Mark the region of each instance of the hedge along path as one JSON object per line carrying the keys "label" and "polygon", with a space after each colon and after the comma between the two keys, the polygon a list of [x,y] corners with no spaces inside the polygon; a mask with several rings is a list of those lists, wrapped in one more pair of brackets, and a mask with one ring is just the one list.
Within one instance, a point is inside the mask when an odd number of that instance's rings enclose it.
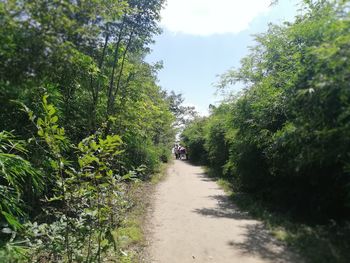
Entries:
{"label": "hedge along path", "polygon": [[173,263],[202,262],[231,263],[235,262],[244,263],[277,262],[303,262],[300,257],[290,251],[270,235],[261,222],[252,219],[245,213],[240,211],[228,198],[224,191],[220,189],[216,183],[205,175],[202,168],[191,165],[184,161],[176,160],[168,170],[168,177],[158,185],[155,195],[153,207],[150,213],[148,231],[150,232],[149,243],[150,262]]}

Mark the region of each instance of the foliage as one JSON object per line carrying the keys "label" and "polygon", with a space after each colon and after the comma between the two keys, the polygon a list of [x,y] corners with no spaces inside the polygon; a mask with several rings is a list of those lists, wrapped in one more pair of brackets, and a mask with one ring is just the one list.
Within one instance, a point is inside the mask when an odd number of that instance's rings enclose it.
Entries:
{"label": "foliage", "polygon": [[192,162],[200,164],[206,163],[208,158],[204,143],[205,145],[204,126],[206,122],[206,118],[197,118],[188,124],[184,130],[181,135],[181,144],[185,146],[188,152],[189,157]]}
{"label": "foliage", "polygon": [[[141,82],[141,77],[152,70],[154,75],[158,66],[151,66],[144,62],[144,57],[149,50],[147,45],[152,42],[152,36],[160,32],[157,23],[160,9],[163,4],[163,0],[145,1],[73,1],[67,0],[55,2],[49,1],[37,1],[31,2],[19,0],[8,0],[0,2],[1,21],[0,37],[2,44],[0,54],[3,65],[0,72],[0,96],[5,110],[0,113],[1,121],[0,130],[14,130],[24,138],[28,138],[28,131],[31,127],[24,114],[18,111],[18,107],[12,101],[20,101],[29,107],[35,112],[39,112],[41,97],[48,92],[59,111],[60,118],[65,124],[67,134],[75,144],[98,129],[102,123],[110,120],[110,116],[116,115],[126,100],[130,86],[137,85],[139,94],[148,94],[148,87]],[[14,114],[18,115],[18,121],[9,121]],[[116,133],[117,127],[109,127]],[[150,85],[156,86],[154,78]]]}
{"label": "foliage", "polygon": [[165,93],[166,99],[168,102],[170,106],[170,110],[175,116],[176,120],[174,124],[175,127],[179,127],[180,128],[187,123],[192,120],[198,117],[198,113],[196,111],[194,106],[187,106],[183,105],[184,99],[181,93],[177,94],[173,91],[171,91],[170,94]]}
{"label": "foliage", "polygon": [[229,141],[225,134],[227,125],[225,117],[229,110],[229,105],[223,104],[216,108],[212,108],[212,117],[207,122],[205,126],[204,133],[205,144],[204,146],[208,154],[208,161],[211,167],[212,167],[220,173],[223,173],[222,169],[226,162],[228,158],[229,150]]}
{"label": "foliage", "polygon": [[[40,192],[42,188],[42,180],[41,173],[36,169],[26,160],[19,155],[24,155],[28,152],[25,147],[25,142],[17,139],[12,133],[3,131],[4,132],[0,132],[0,215],[1,213],[0,222],[2,224],[6,223],[14,230],[21,228],[21,225],[17,218],[25,216],[25,205],[23,201],[25,194],[29,192],[33,193],[36,191]],[[11,229],[7,229],[6,231],[11,233]]]}
{"label": "foliage", "polygon": [[[232,70],[223,75],[218,87],[225,87],[238,81],[245,83],[246,87],[242,93],[215,109],[205,122],[194,122],[185,129],[183,136],[206,146],[210,166],[222,169],[223,173],[231,175],[236,190],[247,192],[273,204],[286,212],[317,222],[325,222],[330,219],[344,220],[349,219],[350,213],[349,170],[350,154],[349,129],[350,95],[348,87],[349,63],[349,27],[349,1],[305,1],[301,14],[296,17],[295,22],[278,25],[271,25],[267,32],[256,36],[257,45],[251,48],[249,55],[243,59],[240,70]],[[195,150],[197,145],[187,144],[193,155],[203,153],[203,149]]]}
{"label": "foliage", "polygon": [[[53,188],[54,194],[47,202],[45,210],[50,216],[50,220],[43,223],[26,223],[26,235],[31,242],[27,244],[32,248],[27,256],[33,260],[65,261],[69,262],[76,261],[92,261],[101,262],[102,254],[106,253],[114,244],[112,233],[122,218],[121,213],[126,204],[123,195],[123,188],[122,181],[132,179],[136,174],[131,172],[122,175],[117,173],[119,164],[118,157],[124,152],[120,149],[123,141],[116,135],[107,135],[101,130],[83,140],[76,146],[71,146],[65,134],[64,129],[57,125],[58,119],[55,107],[47,102],[48,96],[44,96],[42,104],[45,116],[37,118],[29,111],[30,119],[36,123],[39,137],[45,141],[52,171],[51,175],[55,184]],[[65,159],[71,147],[77,150],[76,155],[77,165],[73,165],[74,160]]]}
{"label": "foliage", "polygon": [[[159,64],[152,65],[145,62],[145,57],[153,40],[153,36],[160,33],[158,23],[163,0],[142,1],[126,0],[38,1],[6,0],[0,2],[0,102],[0,161],[2,169],[0,176],[1,195],[7,195],[0,200],[2,219],[1,223],[12,224],[11,235],[0,236],[0,261],[35,261],[100,262],[102,256],[119,252],[111,233],[117,228],[125,215],[125,211],[130,205],[127,196],[128,186],[136,179],[147,179],[170,155],[170,146],[175,136],[174,119],[169,99],[157,84],[157,72],[160,68]],[[24,226],[16,233],[20,222]],[[16,134],[16,138],[6,131]],[[10,141],[15,147],[11,148]]]}

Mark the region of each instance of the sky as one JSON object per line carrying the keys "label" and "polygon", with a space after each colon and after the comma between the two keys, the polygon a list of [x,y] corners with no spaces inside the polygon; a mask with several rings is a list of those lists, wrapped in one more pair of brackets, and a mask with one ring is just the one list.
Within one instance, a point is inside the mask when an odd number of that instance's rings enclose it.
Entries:
{"label": "sky", "polygon": [[[207,115],[209,104],[218,104],[222,98],[220,95],[215,95],[216,91],[214,85],[218,80],[218,76],[233,68],[238,68],[242,58],[248,54],[249,46],[254,46],[254,39],[253,34],[262,33],[266,31],[270,22],[279,24],[285,21],[292,21],[297,12],[297,0],[279,0],[277,5],[270,5],[272,0],[168,0],[166,6],[161,13],[162,18],[160,25],[164,32],[155,38],[155,44],[151,46],[152,52],[145,58],[149,63],[163,62],[163,68],[158,75],[160,87],[169,91],[173,90],[177,93],[182,93],[185,100],[185,105],[194,106],[201,115]],[[231,89],[238,92],[243,85],[237,84]]]}

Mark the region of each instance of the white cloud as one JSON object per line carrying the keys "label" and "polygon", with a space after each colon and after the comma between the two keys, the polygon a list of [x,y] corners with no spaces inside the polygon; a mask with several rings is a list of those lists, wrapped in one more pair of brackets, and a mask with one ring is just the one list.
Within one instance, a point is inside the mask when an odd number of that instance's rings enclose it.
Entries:
{"label": "white cloud", "polygon": [[177,32],[195,35],[207,36],[213,34],[236,33],[240,32],[248,28],[251,21],[256,17],[268,11],[271,0],[167,0],[167,5],[162,12],[162,20],[161,24],[167,29],[172,32]]}

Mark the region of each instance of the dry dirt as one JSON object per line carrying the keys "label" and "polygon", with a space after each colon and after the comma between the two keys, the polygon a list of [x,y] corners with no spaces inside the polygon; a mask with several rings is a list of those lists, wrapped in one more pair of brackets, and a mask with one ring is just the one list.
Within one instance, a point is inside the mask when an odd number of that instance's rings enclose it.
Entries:
{"label": "dry dirt", "polygon": [[184,161],[176,160],[168,170],[168,177],[162,182],[157,187],[152,208],[149,214],[148,233],[149,237],[148,262],[175,263],[200,262],[232,263],[236,262],[243,263],[277,262],[303,262],[300,258],[270,236],[261,222],[251,219],[247,214],[242,212],[231,202],[223,191],[218,187],[216,183],[206,176],[201,167],[196,167]]}

